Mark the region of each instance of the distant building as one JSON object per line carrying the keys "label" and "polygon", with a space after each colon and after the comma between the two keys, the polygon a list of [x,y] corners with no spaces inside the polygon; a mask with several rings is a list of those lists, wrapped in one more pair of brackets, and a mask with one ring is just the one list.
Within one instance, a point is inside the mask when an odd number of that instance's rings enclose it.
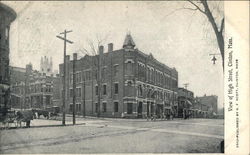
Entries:
{"label": "distant building", "polygon": [[[147,55],[135,48],[135,44],[130,34],[127,34],[123,43],[122,49],[117,50],[113,50],[113,43],[108,44],[108,49],[107,53],[104,53],[103,45],[99,47],[99,55],[91,56],[86,55],[82,58],[76,61],[76,111],[78,114],[95,115],[99,114],[104,117],[143,117],[150,116],[155,114],[159,116],[164,112],[169,113],[173,111],[177,112],[177,99],[178,77],[178,73],[175,68],[171,68],[155,59],[152,54]],[[68,55],[66,61],[66,112],[71,113],[73,108],[72,99],[73,95],[72,82],[73,77],[72,70],[73,62]],[[97,71],[99,58],[101,57],[99,67],[101,71],[99,76],[101,77],[100,85],[99,89],[97,83],[98,75]],[[63,75],[63,64],[60,64],[59,71],[61,78]],[[98,102],[98,95],[100,95],[100,102]]]}
{"label": "distant building", "polygon": [[33,70],[32,65],[33,64],[29,64],[25,66],[27,67],[26,68],[14,67],[10,67],[11,83],[11,107],[20,109],[35,108],[45,109],[54,106],[53,101],[55,100],[59,100],[60,96],[58,94],[59,89],[59,85],[55,85],[59,83],[60,79],[59,77],[55,77],[52,75],[49,76],[45,73],[41,73],[37,70]]}
{"label": "distant building", "polygon": [[208,112],[211,113],[218,114],[218,96],[214,95],[207,96],[205,95],[201,97],[196,97],[196,101],[197,100],[202,104],[207,106],[208,108]]}
{"label": "distant building", "polygon": [[10,91],[9,87],[10,85],[9,66],[9,43],[10,45],[9,38],[10,26],[13,21],[15,20],[16,16],[16,14],[14,10],[0,2],[0,113],[1,115],[5,115],[7,111],[10,107],[9,103]]}
{"label": "distant building", "polygon": [[191,91],[184,88],[178,88],[178,110],[177,117],[179,117],[183,118],[189,115],[192,115],[193,113],[194,96],[194,93]]}
{"label": "distant building", "polygon": [[44,56],[45,57],[41,57],[40,68],[40,73],[44,74],[42,73],[44,73],[49,76],[51,76],[53,73],[53,66],[52,57],[50,57],[50,61],[48,57]]}

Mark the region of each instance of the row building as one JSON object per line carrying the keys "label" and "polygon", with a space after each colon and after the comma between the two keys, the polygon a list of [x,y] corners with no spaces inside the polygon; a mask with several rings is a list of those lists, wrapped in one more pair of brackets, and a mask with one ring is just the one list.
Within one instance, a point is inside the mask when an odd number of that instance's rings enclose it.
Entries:
{"label": "row building", "polygon": [[[92,56],[86,55],[82,58],[75,61],[76,101],[76,113],[79,114],[94,116],[98,115],[104,117],[113,117],[142,118],[153,115],[157,115],[159,116],[163,113],[177,113],[178,73],[175,68],[169,67],[155,59],[152,54],[146,54],[134,47],[136,46],[130,34],[127,34],[124,41],[122,48],[118,50],[113,50],[113,43],[108,44],[108,49],[106,53],[104,53],[104,46],[99,46],[99,55]],[[66,89],[65,93],[66,101],[66,112],[71,113],[73,109],[73,60],[70,60],[70,56],[66,56]],[[60,88],[62,92],[63,64],[59,64],[59,69],[61,80]]]}

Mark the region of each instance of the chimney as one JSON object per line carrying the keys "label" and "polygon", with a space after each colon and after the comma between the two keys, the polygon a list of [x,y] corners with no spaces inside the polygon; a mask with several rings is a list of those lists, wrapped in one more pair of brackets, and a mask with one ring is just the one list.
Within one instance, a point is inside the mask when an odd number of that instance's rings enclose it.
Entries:
{"label": "chimney", "polygon": [[77,53],[73,53],[73,60],[77,60]]}
{"label": "chimney", "polygon": [[70,60],[70,55],[66,55],[66,62],[69,62]]}
{"label": "chimney", "polygon": [[104,48],[101,44],[101,46],[99,46],[99,52],[98,50],[99,55],[103,55]]}
{"label": "chimney", "polygon": [[109,43],[108,46],[108,52],[112,52],[113,50],[113,43]]}

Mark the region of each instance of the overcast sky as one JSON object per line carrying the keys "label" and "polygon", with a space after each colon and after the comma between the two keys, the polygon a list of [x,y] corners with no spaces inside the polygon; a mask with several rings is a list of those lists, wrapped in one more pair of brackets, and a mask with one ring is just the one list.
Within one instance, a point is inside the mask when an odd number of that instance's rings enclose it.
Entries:
{"label": "overcast sky", "polygon": [[[188,89],[194,92],[195,96],[210,95],[219,95],[219,107],[223,106],[223,72],[221,62],[221,57],[217,56],[218,60],[214,66],[208,53],[219,53],[219,51],[215,36],[211,26],[204,15],[199,12],[179,8],[186,7],[191,7],[188,2],[183,1],[179,2],[172,2],[168,1],[160,2],[124,2],[126,1],[116,2],[112,1],[106,2],[85,2],[77,1],[71,2],[67,1],[59,2],[15,2],[13,1],[9,2],[2,2],[12,7],[17,12],[18,16],[11,26],[10,65],[15,66],[24,67],[27,63],[31,62],[34,68],[39,70],[41,56],[52,56],[54,68],[58,70],[58,64],[63,62],[63,42],[55,37],[65,29],[74,31],[67,36],[71,40],[75,43],[67,46],[67,54],[71,54],[84,48],[90,48],[86,40],[96,40],[96,36],[103,38],[108,35],[104,46],[107,51],[107,44],[111,42],[114,43],[114,49],[121,49],[126,33],[130,32],[138,49],[148,54],[152,53],[154,57],[163,63],[171,67],[175,67],[179,74],[179,87],[183,87],[183,83],[189,83]],[[222,14],[218,14],[218,10],[223,12],[223,2],[213,2],[212,7],[217,20],[221,19]],[[84,56],[80,52],[79,56]]]}

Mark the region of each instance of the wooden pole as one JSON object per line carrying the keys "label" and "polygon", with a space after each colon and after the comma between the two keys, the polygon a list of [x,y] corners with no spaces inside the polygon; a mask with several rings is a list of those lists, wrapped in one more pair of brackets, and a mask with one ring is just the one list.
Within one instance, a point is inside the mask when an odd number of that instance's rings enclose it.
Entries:
{"label": "wooden pole", "polygon": [[66,39],[67,35],[66,37],[66,34],[71,32],[73,31],[68,31],[66,30],[63,32],[59,34],[63,34],[64,36],[65,37],[57,36],[56,37],[64,41],[64,53],[63,57],[64,61],[63,70],[63,85],[62,100],[63,104],[62,105],[62,110],[63,116],[62,121],[62,125],[65,125],[65,102],[66,96],[65,98],[66,92],[66,43],[70,43],[72,44],[73,42],[69,40]]}
{"label": "wooden pole", "polygon": [[76,67],[77,53],[74,53],[73,56],[73,124],[74,126],[76,122],[75,117],[75,112],[76,108],[75,110],[76,100]]}

